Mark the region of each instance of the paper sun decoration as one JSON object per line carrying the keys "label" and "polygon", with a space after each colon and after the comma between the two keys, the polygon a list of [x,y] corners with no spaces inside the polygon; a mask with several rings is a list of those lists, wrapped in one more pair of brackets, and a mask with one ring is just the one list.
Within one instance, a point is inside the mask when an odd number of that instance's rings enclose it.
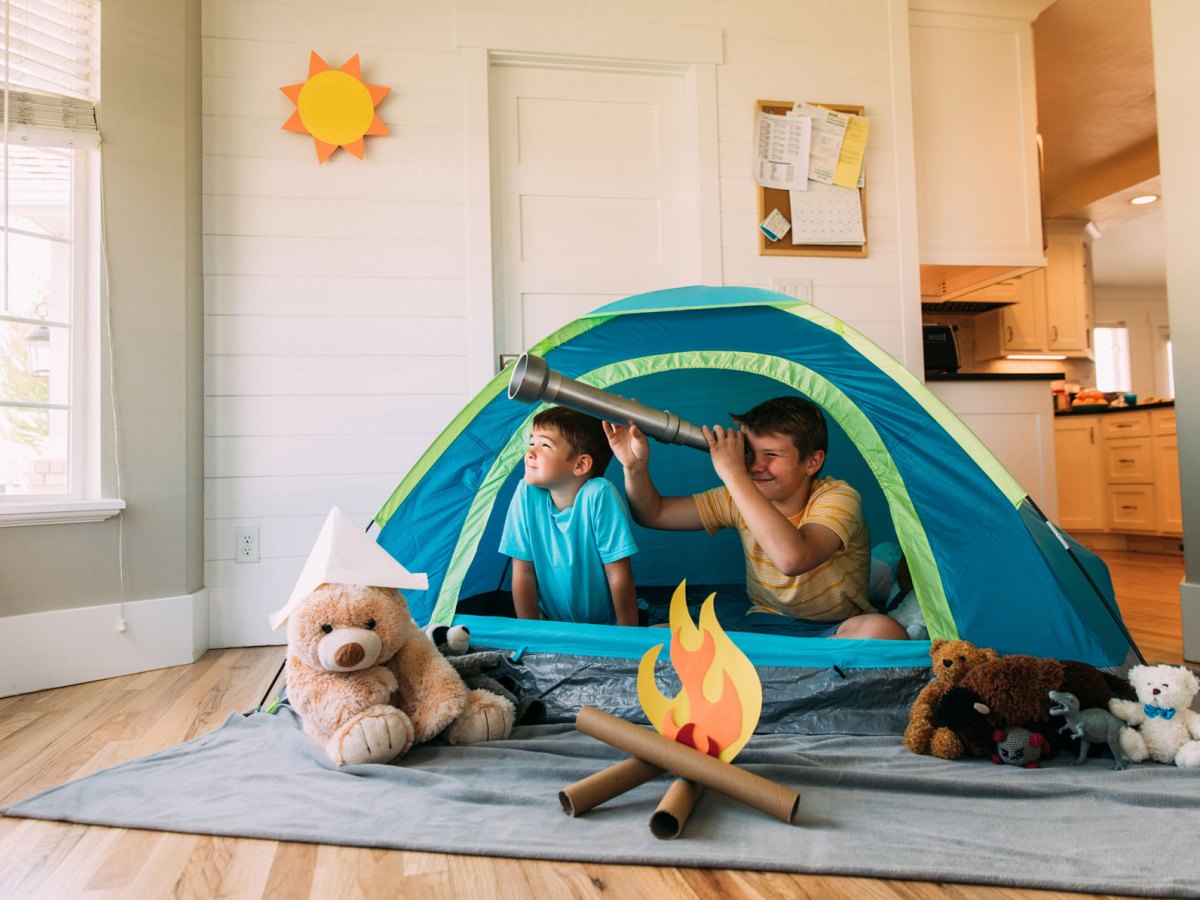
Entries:
{"label": "paper sun decoration", "polygon": [[682,685],[678,695],[668,700],[655,683],[654,664],[663,645],[652,647],[641,659],[638,675],[638,696],[643,709],[652,725],[662,735],[729,763],[752,736],[761,715],[762,699],[761,682],[753,665],[718,624],[714,609],[715,594],[710,594],[701,607],[698,628],[688,612],[683,581],[673,594],[669,615],[671,636],[670,659]]}
{"label": "paper sun decoration", "polygon": [[281,91],[297,105],[297,109],[282,127],[287,130],[312,135],[319,162],[324,162],[341,146],[362,160],[364,152],[364,137],[368,135],[388,135],[390,131],[374,110],[391,89],[383,86],[367,84],[361,80],[360,61],[357,53],[338,69],[334,69],[313,50],[310,60],[308,81],[281,87]]}

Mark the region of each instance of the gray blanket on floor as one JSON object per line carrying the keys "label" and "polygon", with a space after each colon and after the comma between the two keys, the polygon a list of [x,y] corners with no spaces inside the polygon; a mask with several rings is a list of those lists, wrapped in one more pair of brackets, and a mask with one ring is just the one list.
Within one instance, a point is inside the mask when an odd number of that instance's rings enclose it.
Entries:
{"label": "gray blanket on floor", "polygon": [[566,725],[524,726],[507,741],[464,747],[432,744],[416,748],[398,764],[334,768],[300,728],[293,712],[285,707],[277,714],[232,715],[218,730],[188,743],[55,787],[2,810],[5,815],[135,828],[371,847],[612,863],[756,869],[1166,896],[1200,896],[1200,771],[1149,763],[1111,772],[1111,759],[1096,758],[1077,768],[1061,755],[1038,770],[995,765],[988,760],[946,761],[908,754],[896,736],[760,735],[753,738],[737,759],[748,770],[801,792],[797,821],[791,826],[709,791],[701,799],[681,838],[671,841],[652,838],[646,823],[669,781],[660,777],[574,820],[564,815],[556,798],[558,790],[624,757]]}

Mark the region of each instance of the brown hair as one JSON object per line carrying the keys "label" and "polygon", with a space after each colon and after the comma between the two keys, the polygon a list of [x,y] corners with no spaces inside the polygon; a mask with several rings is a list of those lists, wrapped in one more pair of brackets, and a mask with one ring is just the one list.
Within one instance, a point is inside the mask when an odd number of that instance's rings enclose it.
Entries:
{"label": "brown hair", "polygon": [[789,436],[798,450],[802,461],[818,449],[826,453],[828,445],[828,432],[824,415],[818,406],[806,398],[798,396],[783,396],[766,400],[744,413],[731,415],[732,420],[742,429],[758,434],[775,433]]}
{"label": "brown hair", "polygon": [[539,412],[532,421],[532,428],[548,428],[557,431],[569,444],[573,453],[577,455],[585,453],[591,456],[593,465],[589,473],[589,478],[603,475],[613,455],[600,419],[558,405]]}

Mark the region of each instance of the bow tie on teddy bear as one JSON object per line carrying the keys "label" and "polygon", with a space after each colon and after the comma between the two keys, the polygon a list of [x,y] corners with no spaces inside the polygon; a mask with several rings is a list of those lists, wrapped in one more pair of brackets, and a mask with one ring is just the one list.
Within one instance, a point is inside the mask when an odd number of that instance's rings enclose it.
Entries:
{"label": "bow tie on teddy bear", "polygon": [[1162,708],[1146,704],[1143,708],[1146,715],[1150,718],[1160,717],[1166,720],[1170,720],[1176,713],[1176,708]]}

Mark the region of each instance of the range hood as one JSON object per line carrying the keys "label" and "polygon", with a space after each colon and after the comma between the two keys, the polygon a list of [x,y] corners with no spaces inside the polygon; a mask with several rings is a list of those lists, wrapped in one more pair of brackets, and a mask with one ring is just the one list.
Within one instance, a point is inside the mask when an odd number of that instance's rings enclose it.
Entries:
{"label": "range hood", "polygon": [[[934,305],[944,312],[952,312],[944,304],[992,285],[1030,272],[1040,266],[986,266],[922,264],[920,268],[921,293],[923,310],[929,305]],[[1011,304],[1000,302],[987,307],[991,309]],[[971,311],[986,311],[979,309]]]}
{"label": "range hood", "polygon": [[922,297],[922,313],[939,313],[949,315],[972,315],[1014,305],[1012,302],[994,301],[950,300],[945,301],[929,302]]}

